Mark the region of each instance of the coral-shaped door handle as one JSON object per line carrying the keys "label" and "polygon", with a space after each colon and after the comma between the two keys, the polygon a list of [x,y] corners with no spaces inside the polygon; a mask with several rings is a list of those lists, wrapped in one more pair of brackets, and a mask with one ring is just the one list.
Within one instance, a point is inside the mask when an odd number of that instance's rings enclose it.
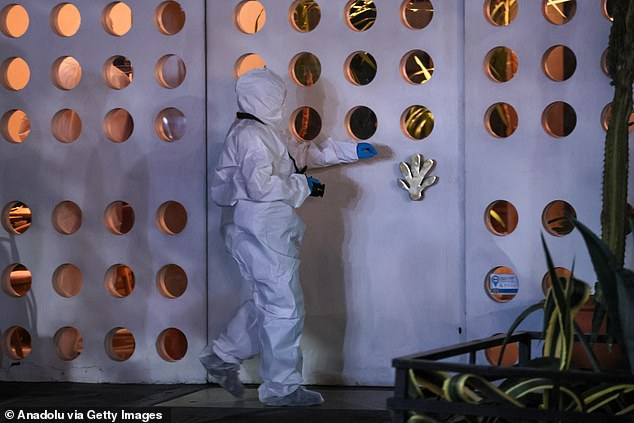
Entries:
{"label": "coral-shaped door handle", "polygon": [[427,176],[427,175],[435,165],[435,161],[430,159],[424,160],[422,155],[417,153],[412,156],[411,163],[400,162],[400,170],[405,179],[399,179],[398,182],[401,187],[409,192],[410,199],[415,200],[422,200],[425,189],[437,182],[438,178],[435,176]]}

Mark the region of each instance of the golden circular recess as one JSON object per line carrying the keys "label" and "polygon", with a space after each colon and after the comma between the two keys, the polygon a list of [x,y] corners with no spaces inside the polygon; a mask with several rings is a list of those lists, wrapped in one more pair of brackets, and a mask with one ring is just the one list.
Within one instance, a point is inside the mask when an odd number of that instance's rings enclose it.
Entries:
{"label": "golden circular recess", "polygon": [[72,143],[80,136],[82,129],[82,125],[80,117],[74,110],[68,109],[64,109],[57,112],[53,118],[51,124],[52,133],[57,140],[64,143]]}
{"label": "golden circular recess", "polygon": [[134,70],[130,60],[123,56],[117,55],[109,58],[104,64],[102,70],[102,75],[105,82],[110,88],[118,90],[124,89],[132,83]]}
{"label": "golden circular recess", "polygon": [[124,298],[130,295],[133,291],[135,287],[135,277],[133,271],[129,266],[121,264],[112,265],[107,271],[104,280],[107,291],[113,296],[117,298]]}
{"label": "golden circular recess", "polygon": [[11,143],[21,143],[26,140],[30,132],[31,127],[30,124],[30,120],[24,111],[15,109],[5,113],[0,121],[0,131],[5,140]]}
{"label": "golden circular recess", "polygon": [[372,137],[376,131],[378,126],[378,122],[376,114],[367,106],[356,106],[346,114],[345,121],[346,129],[351,137],[357,140],[366,140]]}
{"label": "golden circular recess", "polygon": [[238,4],[235,9],[235,24],[241,32],[248,34],[254,34],[260,31],[266,23],[266,10],[260,1],[254,0],[245,0]]}
{"label": "golden circular recess", "polygon": [[[546,295],[548,291],[552,286],[552,280],[548,271],[543,276],[541,285],[544,295]],[[556,276],[560,279],[565,278],[563,279],[569,280],[572,275],[571,271],[565,268],[561,267],[556,267],[554,268]]]}
{"label": "golden circular recess", "polygon": [[430,0],[404,0],[401,6],[401,17],[404,24],[411,29],[423,29],[431,23],[433,17],[434,11],[432,3]]}
{"label": "golden circular recess", "polygon": [[161,333],[157,339],[156,344],[157,351],[160,357],[164,360],[170,362],[178,361],[185,357],[188,347],[188,342],[184,333],[180,330],[176,328],[168,328],[161,332]]}
{"label": "golden circular recess", "polygon": [[514,77],[518,69],[518,59],[515,53],[512,49],[502,46],[498,46],[488,52],[485,58],[485,72],[494,82],[507,82]]}
{"label": "golden circular recess", "polygon": [[18,4],[10,4],[0,9],[0,31],[6,36],[12,38],[18,38],[22,36],[27,32],[30,22],[29,15],[25,8]]}
{"label": "golden circular recess", "polygon": [[179,266],[175,264],[169,264],[162,267],[158,273],[156,279],[157,287],[161,295],[167,298],[172,299],[178,298],[184,294],[187,288],[188,280],[186,272]]}
{"label": "golden circular recess", "polygon": [[128,33],[133,25],[133,16],[131,8],[128,5],[121,1],[117,1],[109,4],[103,11],[101,20],[104,30],[111,35],[120,37]]}
{"label": "golden circular recess", "polygon": [[292,81],[301,86],[312,86],[318,81],[321,73],[321,65],[319,59],[314,54],[307,52],[302,52],[293,57],[289,65],[289,73]]}
{"label": "golden circular recess", "polygon": [[321,118],[318,112],[314,109],[307,106],[303,106],[294,111],[291,117],[291,131],[294,135],[297,138],[301,141],[312,141],[318,136],[321,130],[322,126]]}
{"label": "golden circular recess", "polygon": [[179,202],[173,201],[167,201],[158,208],[156,216],[156,222],[159,229],[162,232],[169,235],[175,235],[181,233],[186,227],[188,218],[186,209]]}
{"label": "golden circular recess", "polygon": [[418,85],[423,84],[430,80],[434,72],[434,63],[430,55],[424,51],[420,50],[412,50],[404,55],[400,63],[401,74],[406,81],[412,84]]}
{"label": "golden circular recess", "polygon": [[505,138],[510,136],[514,133],[518,126],[518,115],[514,108],[509,104],[500,102],[502,103],[497,103],[489,107],[485,115],[485,128],[490,134],[498,138]]}
{"label": "golden circular recess", "polygon": [[610,5],[612,7],[608,7],[608,0],[601,0],[601,5],[603,14],[609,21],[613,21],[612,4],[611,2]]}
{"label": "golden circular recess", "polygon": [[374,24],[376,20],[377,14],[376,6],[373,0],[350,0],[347,4],[345,8],[346,23],[352,30],[360,32],[370,29]]}
{"label": "golden circular recess", "polygon": [[291,22],[291,26],[296,30],[300,32],[309,32],[314,30],[320,22],[321,16],[321,11],[317,2],[313,0],[295,0],[292,4],[289,10],[289,21]]}
{"label": "golden circular recess", "polygon": [[348,57],[344,65],[344,74],[348,80],[352,84],[361,86],[369,84],[375,77],[377,73],[377,63],[373,56],[370,53],[362,51],[357,51]]}
{"label": "golden circular recess", "polygon": [[32,352],[32,346],[31,335],[27,330],[20,326],[10,326],[4,333],[2,337],[2,343],[5,351],[12,360],[23,360]]}
{"label": "golden circular recess", "polygon": [[70,37],[76,34],[80,27],[81,23],[81,15],[76,6],[70,3],[60,3],[53,8],[50,17],[50,25],[53,31],[57,34],[64,37]]}
{"label": "golden circular recess", "polygon": [[561,237],[566,235],[573,231],[574,226],[568,217],[576,218],[576,211],[570,204],[562,200],[555,200],[548,204],[544,209],[542,215],[542,222],[543,226],[548,233],[555,236]]}
{"label": "golden circular recess", "polygon": [[186,18],[185,12],[180,3],[170,0],[162,2],[156,9],[154,16],[154,21],[157,28],[163,35],[174,35],[180,32],[183,28],[185,24]]}
{"label": "golden circular recess", "polygon": [[83,339],[80,333],[76,328],[67,326],[58,330],[54,336],[54,341],[58,356],[65,361],[71,361],[77,358],[81,353],[83,349]]}
{"label": "golden circular recess", "polygon": [[498,266],[488,272],[484,280],[485,290],[488,296],[494,301],[502,303],[513,300],[517,295],[519,288],[519,281],[512,269],[504,266]]}
{"label": "golden circular recess", "polygon": [[505,26],[510,25],[517,16],[518,12],[518,4],[519,0],[486,0],[484,6],[484,13],[487,20],[492,24],[496,26]]}
{"label": "golden circular recess", "polygon": [[68,298],[74,297],[80,293],[83,283],[83,276],[81,270],[73,264],[67,263],[59,266],[55,271],[52,278],[53,287],[57,294],[63,297]]}
{"label": "golden circular recess", "polygon": [[127,361],[134,353],[136,345],[135,343],[135,339],[132,333],[129,329],[121,327],[116,327],[109,331],[105,339],[105,346],[108,356],[115,361]]}
{"label": "golden circular recess", "polygon": [[609,71],[607,63],[608,52],[608,48],[606,48],[602,54],[600,61],[600,63],[601,69],[604,74],[609,77]]}
{"label": "golden circular recess", "polygon": [[82,76],[82,69],[80,63],[74,58],[70,56],[64,56],[57,59],[53,64],[51,68],[51,80],[56,87],[63,90],[70,90],[76,87],[80,83]]}
{"label": "golden circular recess", "polygon": [[542,124],[545,131],[552,136],[557,138],[569,136],[573,131],[576,125],[577,118],[574,108],[567,103],[560,101],[552,103],[546,107],[542,115]]}
{"label": "golden circular recess", "polygon": [[134,127],[134,122],[132,117],[128,111],[121,108],[117,108],[108,112],[105,117],[103,123],[103,129],[106,136],[109,140],[115,143],[121,143],[127,141],[133,133]]}
{"label": "golden circular recess", "polygon": [[[519,362],[519,342],[514,342],[512,343],[508,343],[505,348],[504,355],[500,364],[501,367],[511,367]],[[502,346],[496,346],[485,349],[485,356],[488,362],[493,366],[497,366],[498,364],[499,358],[502,351]],[[502,335],[500,334],[493,334],[496,335]]]}
{"label": "golden circular recess", "polygon": [[409,107],[402,113],[400,122],[403,133],[413,140],[422,140],[430,135],[434,126],[434,117],[431,111],[427,107],[420,105],[414,105]]}
{"label": "golden circular recess", "polygon": [[266,68],[266,62],[258,55],[254,53],[249,53],[239,57],[234,66],[234,78],[237,79],[242,75],[250,70],[257,68]]}
{"label": "golden circular recess", "polygon": [[18,235],[25,233],[28,230],[32,223],[32,211],[26,204],[20,201],[15,201],[7,204],[2,211],[2,223],[5,230],[11,234]]}
{"label": "golden circular recess", "polygon": [[12,91],[18,91],[23,89],[29,84],[31,72],[28,63],[23,59],[19,57],[12,57],[5,60],[0,67],[0,81],[5,89]]}
{"label": "golden circular recess", "polygon": [[505,236],[511,234],[517,227],[519,220],[517,209],[515,207],[512,203],[505,200],[498,200],[493,202],[487,207],[484,217],[485,224],[488,230],[495,235],[500,236]]}
{"label": "golden circular recess", "polygon": [[172,54],[161,56],[155,67],[155,78],[159,84],[161,86],[168,89],[174,89],[181,85],[185,79],[186,75],[186,66],[183,60],[176,55]]}
{"label": "golden circular recess", "polygon": [[154,127],[157,134],[161,139],[167,142],[173,142],[181,139],[185,135],[186,129],[186,117],[181,111],[175,108],[167,108],[158,113],[156,118]]}
{"label": "golden circular recess", "polygon": [[576,57],[573,51],[565,45],[556,45],[549,48],[544,54],[542,60],[542,67],[544,72],[548,78],[554,81],[564,81],[570,78],[575,73],[577,62]]}
{"label": "golden circular recess", "polygon": [[9,265],[5,268],[2,274],[2,288],[10,297],[23,297],[30,291],[32,284],[32,275],[27,267],[18,263]]}
{"label": "golden circular recess", "polygon": [[131,205],[123,201],[115,201],[107,206],[104,216],[105,225],[110,232],[116,235],[120,235],[127,234],[133,227],[135,220],[135,214]]}
{"label": "golden circular recess", "polygon": [[542,12],[547,21],[556,25],[560,25],[568,23],[575,15],[577,4],[576,0],[542,0]]}
{"label": "golden circular recess", "polygon": [[71,201],[63,201],[54,208],[52,215],[52,222],[55,229],[60,233],[66,235],[70,235],[76,232],[81,227],[82,221],[82,212],[80,207],[75,203]]}
{"label": "golden circular recess", "polygon": [[[612,103],[608,103],[603,109],[601,115],[601,123],[604,130],[607,131],[611,119],[612,111]],[[634,111],[632,111],[629,117],[628,122],[628,132],[631,133],[634,131]]]}

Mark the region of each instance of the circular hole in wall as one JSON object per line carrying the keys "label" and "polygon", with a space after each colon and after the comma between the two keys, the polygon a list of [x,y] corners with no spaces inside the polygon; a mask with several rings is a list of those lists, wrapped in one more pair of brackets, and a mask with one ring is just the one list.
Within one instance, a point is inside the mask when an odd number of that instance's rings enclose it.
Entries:
{"label": "circular hole in wall", "polygon": [[63,90],[70,90],[76,87],[81,80],[82,74],[82,69],[80,63],[74,58],[70,56],[64,56],[57,59],[53,64],[51,68],[51,78],[54,85]]}
{"label": "circular hole in wall", "polygon": [[485,224],[488,230],[495,235],[500,236],[505,236],[511,234],[516,229],[519,219],[517,210],[513,204],[505,200],[498,200],[491,203],[487,208],[484,216]]}
{"label": "circular hole in wall", "polygon": [[13,143],[20,143],[26,140],[30,132],[30,120],[24,111],[15,109],[5,113],[0,121],[0,130],[6,141]]}
{"label": "circular hole in wall", "polygon": [[[610,103],[603,108],[601,115],[601,123],[604,130],[607,131],[611,119],[612,111],[612,103]],[[630,115],[628,121],[628,132],[634,132],[634,110]]]}
{"label": "circular hole in wall", "polygon": [[28,84],[30,80],[30,69],[27,62],[23,59],[19,57],[13,57],[5,60],[2,64],[0,69],[1,75],[0,81],[6,90],[17,91],[24,89]]}
{"label": "circular hole in wall", "polygon": [[564,137],[570,135],[573,131],[576,125],[576,112],[570,105],[561,101],[551,103],[551,104],[546,107],[542,115],[542,125],[547,133],[554,137]]}
{"label": "circular hole in wall", "polygon": [[135,339],[131,331],[126,328],[118,327],[109,331],[105,340],[105,346],[108,356],[115,361],[124,361],[129,359],[133,354],[135,350]]}
{"label": "circular hole in wall", "polygon": [[135,220],[135,214],[131,205],[123,201],[114,201],[106,207],[105,216],[105,224],[109,231],[116,235],[120,235],[127,234],[133,227]]}
{"label": "circular hole in wall", "polygon": [[500,82],[506,82],[512,79],[516,74],[518,67],[518,59],[515,53],[512,49],[502,46],[498,46],[488,52],[485,59],[485,69],[487,74],[493,81]]}
{"label": "circular hole in wall", "polygon": [[28,29],[30,20],[29,15],[25,8],[23,6],[16,4],[9,4],[0,10],[0,30],[5,36],[13,38],[18,38],[24,35]]}
{"label": "circular hole in wall", "polygon": [[601,3],[603,14],[608,20],[613,21],[613,14],[614,2],[612,2],[608,0],[602,0]]}
{"label": "circular hole in wall", "polygon": [[80,333],[76,328],[70,327],[63,327],[56,332],[54,336],[54,341],[58,356],[65,361],[72,361],[80,355],[83,349],[83,339]]}
{"label": "circular hole in wall", "polygon": [[7,204],[2,211],[2,222],[5,229],[11,234],[20,235],[27,231],[31,225],[32,221],[32,213],[30,208],[24,203],[20,201],[15,201]]}
{"label": "circular hole in wall", "polygon": [[177,298],[183,295],[187,289],[188,281],[186,273],[180,266],[173,264],[168,264],[161,268],[157,275],[157,287],[159,291],[164,297],[172,299]]}
{"label": "circular hole in wall", "polygon": [[429,25],[433,17],[434,9],[430,0],[405,0],[401,6],[401,15],[403,23],[410,29],[422,29]]}
{"label": "circular hole in wall", "polygon": [[77,7],[70,3],[60,3],[52,10],[50,18],[50,24],[53,31],[57,34],[64,37],[70,37],[76,34],[80,27],[81,23],[81,15]]}
{"label": "circular hole in wall", "polygon": [[188,347],[188,342],[184,333],[176,328],[168,328],[161,332],[161,333],[157,339],[156,346],[158,353],[162,359],[169,362],[173,362],[181,360],[186,355]]}
{"label": "circular hole in wall", "polygon": [[569,48],[562,45],[556,45],[549,48],[544,54],[542,60],[542,64],[543,70],[547,77],[554,81],[563,81],[569,79],[575,72],[577,63],[575,53]]}
{"label": "circular hole in wall", "polygon": [[73,264],[67,263],[59,266],[55,271],[52,278],[53,288],[61,297],[69,298],[77,295],[80,293],[83,283],[83,276],[81,270]]}
{"label": "circular hole in wall", "polygon": [[154,21],[156,26],[160,32],[166,35],[174,35],[181,31],[185,24],[186,18],[185,13],[182,7],[178,2],[169,0],[162,3],[157,7],[154,16]]}
{"label": "circular hole in wall", "polygon": [[346,61],[344,67],[344,73],[347,79],[352,83],[356,85],[367,85],[375,78],[377,71],[377,63],[373,56],[369,52],[358,51],[349,56]]}
{"label": "circular hole in wall", "polygon": [[16,263],[17,264],[12,264],[5,268],[2,274],[2,287],[7,294],[13,297],[22,297],[26,295],[31,288],[32,282],[32,275],[26,266]]}
{"label": "circular hole in wall", "polygon": [[56,113],[52,120],[51,126],[54,137],[59,141],[65,143],[72,143],[80,136],[82,129],[82,124],[79,115],[74,110],[68,109],[63,109]]}
{"label": "circular hole in wall", "polygon": [[310,141],[316,138],[320,132],[322,126],[321,117],[315,109],[307,106],[303,106],[294,111],[291,117],[291,129],[294,135],[299,139],[303,141]]}
{"label": "circular hole in wall", "polygon": [[124,56],[118,55],[109,58],[104,64],[102,72],[104,80],[109,87],[113,89],[120,90],[126,88],[132,82],[134,70],[130,60]]}
{"label": "circular hole in wall", "polygon": [[430,110],[427,107],[419,105],[414,105],[406,109],[401,116],[401,130],[410,138],[416,140],[420,140],[425,138],[431,134],[434,126],[434,117]]}
{"label": "circular hole in wall", "polygon": [[134,127],[134,123],[132,117],[128,111],[124,109],[118,108],[108,112],[105,117],[103,123],[103,129],[106,136],[111,142],[119,143],[127,141],[133,133]]}
{"label": "circular hole in wall", "polygon": [[365,106],[357,106],[350,110],[347,114],[345,119],[347,132],[354,138],[358,140],[366,140],[373,136],[377,129],[378,123],[376,114],[369,108]]}
{"label": "circular hole in wall", "polygon": [[237,79],[242,75],[250,70],[257,68],[265,68],[266,64],[262,58],[258,55],[253,53],[249,53],[240,57],[236,62],[234,69],[234,78]]}
{"label": "circular hole in wall", "polygon": [[182,84],[186,76],[186,66],[182,59],[176,55],[172,54],[168,54],[160,58],[155,67],[155,77],[157,81],[162,87],[170,89],[176,88]]}
{"label": "circular hole in wall", "polygon": [[[504,355],[500,363],[500,367],[511,367],[519,362],[519,342],[507,343],[504,351]],[[485,349],[485,356],[488,362],[493,366],[497,366],[502,350],[502,346],[496,346]],[[494,334],[497,335],[502,335],[500,334]]]}
{"label": "circular hole in wall", "polygon": [[402,58],[400,66],[402,75],[407,82],[414,84],[423,84],[428,81],[432,77],[434,70],[434,64],[432,58],[425,52],[421,50],[413,50],[409,52]]}
{"label": "circular hole in wall", "polygon": [[131,268],[126,265],[121,264],[117,264],[110,267],[106,273],[105,278],[105,286],[110,294],[117,298],[124,298],[130,295],[134,289],[135,285],[135,277]]}
{"label": "circular hole in wall", "polygon": [[52,215],[52,222],[55,229],[61,234],[68,235],[75,233],[81,227],[82,221],[82,212],[79,206],[75,203],[71,201],[63,201],[54,208]]}
{"label": "circular hole in wall", "polygon": [[11,359],[18,360],[24,359],[32,352],[32,343],[30,334],[27,330],[20,326],[11,326],[3,333],[3,346],[5,351]]}
{"label": "circular hole in wall", "polygon": [[296,30],[300,32],[309,32],[315,29],[320,22],[321,14],[320,8],[316,1],[312,0],[297,0],[291,5],[289,13],[291,25]]}
{"label": "circular hole in wall", "polygon": [[609,77],[609,71],[607,63],[608,52],[608,48],[606,48],[602,54],[600,62],[601,69],[604,74]]}
{"label": "circular hole in wall", "polygon": [[489,107],[485,115],[485,127],[490,134],[496,137],[502,138],[508,137],[514,133],[518,125],[518,115],[514,108],[510,104],[504,103],[497,103]]}
{"label": "circular hole in wall", "polygon": [[160,231],[169,235],[174,235],[180,233],[185,229],[187,222],[187,211],[181,204],[175,201],[167,201],[158,208],[156,216],[156,222]]}
{"label": "circular hole in wall", "polygon": [[184,114],[179,110],[175,108],[166,108],[158,114],[155,120],[155,131],[162,140],[169,142],[180,140],[185,135],[186,129],[186,119]]}
{"label": "circular hole in wall", "polygon": [[545,19],[554,25],[561,25],[570,21],[575,15],[577,5],[576,0],[542,0],[542,9]]}
{"label": "circular hole in wall", "polygon": [[484,283],[486,292],[489,297],[495,301],[500,303],[511,301],[517,294],[519,287],[519,281],[517,277],[510,268],[503,266],[497,266],[487,273]]}
{"label": "circular hole in wall", "polygon": [[132,11],[128,5],[121,1],[117,1],[109,4],[103,11],[101,20],[104,30],[111,35],[116,36],[122,36],[129,32],[133,23],[133,16]]}
{"label": "circular hole in wall", "polygon": [[254,34],[260,31],[266,23],[266,11],[262,3],[256,0],[247,0],[237,4],[235,11],[235,21],[236,25],[241,32],[248,34]]}
{"label": "circular hole in wall", "polygon": [[308,52],[303,52],[296,55],[291,61],[289,67],[289,72],[292,80],[300,86],[312,86],[318,81],[321,71],[321,65],[319,59],[314,55]]}
{"label": "circular hole in wall", "polygon": [[375,23],[377,15],[376,4],[371,0],[352,0],[347,3],[345,10],[346,22],[350,28],[356,31],[365,31],[371,28]]}
{"label": "circular hole in wall", "polygon": [[492,24],[498,26],[506,26],[513,22],[517,15],[518,11],[518,1],[500,0],[485,0],[485,18]]}
{"label": "circular hole in wall", "polygon": [[547,232],[555,236],[563,236],[569,234],[574,228],[574,226],[568,217],[576,218],[576,212],[570,204],[562,200],[555,200],[548,204],[544,209],[542,215],[542,223]]}
{"label": "circular hole in wall", "polygon": [[[542,279],[541,288],[545,296],[548,291],[552,286],[552,280],[549,272],[546,272]],[[562,279],[570,280],[572,273],[568,269],[561,267],[555,267],[554,269],[557,278]]]}

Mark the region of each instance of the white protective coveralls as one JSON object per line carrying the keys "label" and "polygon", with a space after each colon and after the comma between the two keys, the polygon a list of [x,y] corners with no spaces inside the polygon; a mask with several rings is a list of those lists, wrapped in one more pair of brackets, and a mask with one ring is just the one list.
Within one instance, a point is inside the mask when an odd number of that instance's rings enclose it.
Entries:
{"label": "white protective coveralls", "polygon": [[300,143],[281,134],[282,110],[286,92],[284,82],[269,69],[254,69],[240,77],[236,84],[239,111],[253,115],[260,120],[238,119],[230,128],[211,183],[211,194],[214,202],[223,207],[221,229],[227,250],[238,263],[242,277],[251,284],[253,297],[242,305],[223,333],[206,348],[203,354],[215,354],[227,363],[239,363],[259,353],[261,358],[260,374],[264,382],[258,389],[260,401],[275,397],[284,397],[296,391],[302,382],[302,357],[300,346],[304,315],[304,301],[299,279],[299,249],[305,227],[294,209],[301,206],[310,193],[305,174],[297,174],[291,155],[296,162],[297,168],[320,167],[357,160],[356,143],[327,140],[320,145],[313,143]]}

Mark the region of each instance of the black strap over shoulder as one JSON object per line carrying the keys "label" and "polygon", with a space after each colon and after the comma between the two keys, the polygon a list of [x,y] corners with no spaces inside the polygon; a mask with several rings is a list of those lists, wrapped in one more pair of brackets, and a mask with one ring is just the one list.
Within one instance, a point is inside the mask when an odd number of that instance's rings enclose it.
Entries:
{"label": "black strap over shoulder", "polygon": [[265,124],[264,122],[255,116],[251,114],[243,112],[237,112],[236,117],[241,120],[243,119],[254,120],[260,123]]}

